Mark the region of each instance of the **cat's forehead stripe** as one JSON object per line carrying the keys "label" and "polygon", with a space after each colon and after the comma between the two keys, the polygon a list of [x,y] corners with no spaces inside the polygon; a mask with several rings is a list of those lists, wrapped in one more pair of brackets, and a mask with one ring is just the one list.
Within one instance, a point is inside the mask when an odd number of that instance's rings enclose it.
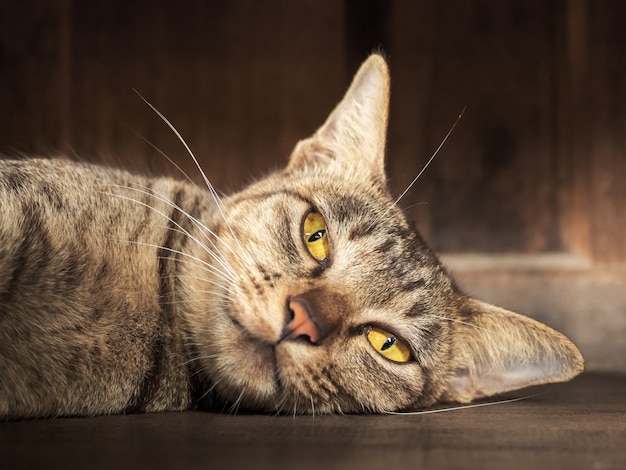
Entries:
{"label": "cat's forehead stripe", "polygon": [[280,226],[283,236],[277,237],[278,240],[281,244],[282,253],[289,257],[290,266],[297,266],[301,261],[300,251],[296,245],[292,233],[292,224],[290,219],[286,214],[282,219]]}
{"label": "cat's forehead stripe", "polygon": [[257,192],[250,194],[238,197],[236,202],[241,203],[245,202],[260,203],[268,200],[275,197],[280,196],[285,196],[297,199],[308,204],[312,206],[313,205],[311,200],[296,191],[292,190],[282,189],[278,189],[273,191],[265,191]]}
{"label": "cat's forehead stripe", "polygon": [[414,318],[426,314],[428,305],[424,300],[419,300],[412,305],[408,310],[404,312],[404,316],[408,318]]}
{"label": "cat's forehead stripe", "polygon": [[425,286],[426,282],[423,278],[419,278],[419,279],[411,281],[408,282],[403,285],[402,285],[401,289],[405,292],[410,292],[416,290],[421,289]]}
{"label": "cat's forehead stripe", "polygon": [[350,241],[354,241],[360,238],[366,237],[371,235],[376,232],[376,227],[371,224],[362,224],[353,228],[349,233],[348,238]]}

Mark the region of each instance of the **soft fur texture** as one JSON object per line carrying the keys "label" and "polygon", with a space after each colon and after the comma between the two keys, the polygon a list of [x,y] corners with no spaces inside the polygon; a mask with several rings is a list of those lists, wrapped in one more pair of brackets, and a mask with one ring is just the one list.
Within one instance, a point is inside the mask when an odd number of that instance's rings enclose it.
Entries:
{"label": "soft fur texture", "polygon": [[[297,145],[286,168],[221,201],[193,184],[162,178],[144,178],[120,171],[55,159],[0,160],[0,419],[186,409],[199,406],[221,410],[247,409],[294,413],[381,412],[418,409],[442,401],[466,401],[534,384],[568,380],[582,371],[584,361],[575,346],[561,334],[533,320],[475,300],[462,293],[389,194],[383,169],[389,93],[388,65],[376,54],[361,67],[346,95],[317,133]],[[303,220],[312,211],[321,214],[326,224],[330,255],[319,261],[310,254],[303,237]],[[400,363],[384,358],[367,339],[371,327],[382,327],[410,349],[411,360]]]}

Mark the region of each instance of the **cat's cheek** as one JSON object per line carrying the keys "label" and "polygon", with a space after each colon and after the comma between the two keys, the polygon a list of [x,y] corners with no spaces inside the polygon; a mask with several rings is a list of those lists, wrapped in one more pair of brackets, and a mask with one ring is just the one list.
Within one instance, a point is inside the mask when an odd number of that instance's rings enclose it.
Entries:
{"label": "cat's cheek", "polygon": [[426,380],[423,369],[415,362],[403,363],[395,363],[381,356],[368,345],[367,351],[363,351],[350,367],[363,371],[359,375],[359,380],[353,390],[356,399],[378,413],[382,413],[416,408],[417,404],[423,399]]}
{"label": "cat's cheek", "polygon": [[264,408],[272,402],[276,392],[276,388],[273,350],[270,346],[251,337],[243,329],[233,326],[227,330],[222,329],[221,334],[210,339],[214,358],[210,367],[212,371],[211,375],[216,378],[217,388],[225,402],[239,400],[242,406],[255,409]]}
{"label": "cat's cheek", "polygon": [[249,295],[245,289],[238,289],[244,293],[241,295],[234,295],[223,310],[222,315],[228,318],[236,328],[243,330],[250,337],[262,343],[269,344],[275,344],[280,338],[282,334],[285,322],[286,314],[286,309],[285,302],[282,295],[275,295],[267,298]]}
{"label": "cat's cheek", "polygon": [[192,315],[188,320],[191,326],[192,336],[189,341],[195,344],[193,355],[193,366],[204,385],[202,394],[209,390],[218,397],[218,401],[228,405],[237,401],[244,408],[264,409],[268,403],[272,403],[276,392],[276,384],[274,378],[274,357],[272,345],[262,341],[250,334],[247,329],[232,318],[232,314],[226,304],[222,304],[209,316]]}
{"label": "cat's cheek", "polygon": [[303,341],[283,341],[275,346],[275,358],[277,375],[281,384],[286,391],[298,390],[308,394],[315,394],[315,388],[314,383],[319,377],[321,371],[327,366],[332,363],[332,359],[324,347],[311,345]]}
{"label": "cat's cheek", "polygon": [[291,341],[283,341],[275,346],[275,354],[278,368],[282,371],[288,372],[298,369],[305,369],[307,368],[306,364],[315,359],[315,354],[312,354],[310,350],[318,347],[305,344],[304,340],[300,341]]}

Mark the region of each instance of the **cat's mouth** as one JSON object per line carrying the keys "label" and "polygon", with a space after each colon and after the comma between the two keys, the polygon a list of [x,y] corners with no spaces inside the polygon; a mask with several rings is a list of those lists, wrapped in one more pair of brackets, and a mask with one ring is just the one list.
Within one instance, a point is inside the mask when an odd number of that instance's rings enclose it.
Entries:
{"label": "cat's mouth", "polygon": [[237,343],[237,359],[232,361],[230,369],[227,374],[223,376],[216,390],[218,403],[225,407],[232,406],[239,410],[277,412],[285,406],[291,407],[292,403],[292,396],[297,385],[291,382],[289,371],[296,359],[293,354],[293,350],[287,351],[294,342],[307,341],[303,338],[293,336],[293,332],[287,326],[277,341],[269,341],[258,336],[238,320],[231,317],[231,322]]}

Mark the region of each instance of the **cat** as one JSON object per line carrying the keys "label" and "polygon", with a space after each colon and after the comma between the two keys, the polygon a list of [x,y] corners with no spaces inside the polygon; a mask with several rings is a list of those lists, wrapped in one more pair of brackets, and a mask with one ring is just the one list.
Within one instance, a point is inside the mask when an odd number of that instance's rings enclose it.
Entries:
{"label": "cat", "polygon": [[568,380],[583,371],[583,357],[565,336],[534,320],[464,295],[388,192],[384,163],[389,100],[389,71],[384,57],[374,54],[364,62],[340,103],[314,135],[297,143],[286,167],[221,200],[207,180],[208,189],[170,178],[149,178],[114,169],[60,159],[0,160],[0,419],[10,419],[200,409],[304,414],[377,413],[417,410],[442,402],[466,402],[530,385]]}

